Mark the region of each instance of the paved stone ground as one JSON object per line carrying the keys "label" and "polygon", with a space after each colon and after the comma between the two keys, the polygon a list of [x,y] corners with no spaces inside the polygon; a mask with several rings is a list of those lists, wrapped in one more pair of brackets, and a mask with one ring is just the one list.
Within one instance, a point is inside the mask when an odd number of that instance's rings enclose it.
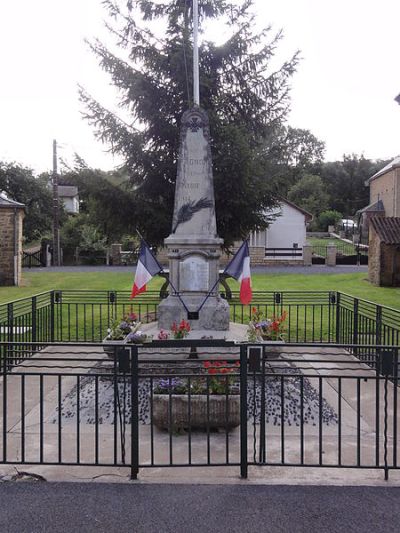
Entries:
{"label": "paved stone ground", "polygon": [[[283,363],[299,364],[306,374],[315,391],[321,382],[324,398],[335,416],[338,411],[338,372],[342,377],[341,400],[341,418],[342,464],[356,465],[357,421],[357,382],[354,378],[354,371],[359,376],[361,409],[360,415],[361,461],[363,465],[375,465],[376,390],[373,371],[348,354],[330,348],[326,353],[316,346],[312,348],[286,347]],[[85,350],[64,346],[45,349],[18,368],[18,372],[29,373],[25,377],[25,462],[37,462],[40,438],[39,380],[36,374],[42,367],[41,359],[52,354],[55,358],[51,366],[47,360],[47,374],[43,381],[43,399],[44,459],[49,462],[58,462],[58,423],[54,423],[59,391],[57,373],[62,369],[62,399],[66,398],[77,384],[72,360],[79,353],[79,367],[85,375],[80,378],[82,382],[93,372],[93,357],[107,361],[106,355],[94,346]],[[140,477],[143,481],[178,482],[188,480],[206,482],[239,482],[239,467],[186,468],[168,468],[171,452],[174,463],[188,464],[187,435],[174,434],[169,437],[168,432],[156,431],[152,435],[150,426],[142,423],[139,427],[141,464],[149,466],[152,440],[154,444],[154,467],[141,469]],[[130,470],[124,466],[103,468],[94,465],[94,444],[97,440],[93,422],[80,420],[80,460],[93,466],[82,467],[30,466],[29,471],[42,475],[49,480],[92,479],[100,475],[127,481]],[[248,476],[260,483],[286,483],[312,481],[325,482],[327,478],[341,484],[349,476],[338,469],[332,469],[327,472],[321,469],[287,468],[279,474],[279,466],[271,467],[253,468]],[[9,462],[19,462],[21,455],[21,375],[13,371],[7,378],[8,403],[7,418],[8,439],[7,457]],[[98,424],[99,461],[106,465],[112,464],[114,442],[118,443],[118,461],[121,461],[119,433],[115,441],[113,423]],[[334,419],[332,424],[323,423],[322,450],[324,464],[338,464],[338,425]],[[77,441],[76,424],[63,420],[62,427],[62,461],[74,463],[77,459]],[[281,461],[281,427],[270,420],[267,430],[267,448],[268,462],[279,465]],[[307,464],[318,464],[319,427],[309,423],[303,426]],[[285,461],[299,464],[299,426],[285,424]],[[210,462],[214,465],[226,462],[226,437],[225,433],[215,432],[210,435]],[[207,434],[199,432],[191,435],[193,464],[205,464],[207,451]],[[383,478],[383,471],[368,471],[355,469],[351,471],[352,482],[369,480],[373,483]],[[237,463],[239,455],[239,429],[235,428],[229,435],[229,461]],[[388,395],[389,415],[389,457],[392,456],[393,415],[391,409],[393,402],[393,386],[389,385]],[[249,461],[253,460],[253,429],[251,421],[248,426],[248,441]],[[9,474],[14,472],[11,466],[3,465],[0,474]],[[130,434],[128,430],[125,442],[129,460]],[[383,387],[379,387],[380,405],[383,406]],[[380,408],[380,427],[383,428],[383,412]],[[399,482],[398,472],[393,472],[393,478]],[[257,439],[261,428],[256,424]],[[0,378],[0,399],[3,386]],[[400,414],[398,409],[397,416],[400,427]],[[383,451],[380,444],[380,463]],[[295,389],[290,392],[295,396]],[[0,412],[0,428],[2,423]]]}
{"label": "paved stone ground", "polygon": [[140,485],[65,483],[0,483],[0,531],[10,533],[72,533],[76,532],[95,533],[129,532],[142,533],[177,533],[202,532],[225,533],[280,532],[289,533],[312,532],[324,533],[361,532],[387,533],[399,531],[400,515],[400,488],[378,487],[235,486],[207,485]]}

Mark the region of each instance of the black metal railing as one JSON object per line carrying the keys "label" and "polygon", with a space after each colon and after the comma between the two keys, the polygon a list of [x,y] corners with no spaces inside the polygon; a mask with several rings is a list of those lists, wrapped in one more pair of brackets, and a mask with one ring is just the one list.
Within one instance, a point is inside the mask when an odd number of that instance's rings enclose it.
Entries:
{"label": "black metal railing", "polygon": [[[239,301],[238,293],[233,290],[230,302],[231,322],[248,324],[253,307],[262,312],[265,317],[272,318],[286,312],[284,339],[288,342],[294,342],[398,345],[400,340],[400,311],[334,291],[254,291],[252,304],[244,306]],[[147,292],[131,301],[129,291],[104,291],[66,290],[64,291],[52,291],[6,304],[0,305],[0,341],[19,342],[101,342],[105,337],[111,320],[132,312],[136,313],[140,321],[145,323],[157,320],[157,314],[160,298],[158,292]],[[356,350],[357,354],[365,361],[368,357],[367,353]],[[30,355],[29,349],[24,352],[21,348],[21,357]]]}
{"label": "black metal railing", "polygon": [[5,360],[0,378],[2,402],[0,413],[0,462],[9,464],[110,466],[127,467],[134,479],[142,468],[238,466],[242,477],[248,477],[248,467],[272,466],[383,469],[387,480],[390,470],[398,468],[397,418],[398,414],[398,346],[363,346],[374,360],[374,369],[352,355],[361,346],[342,344],[238,344],[222,341],[185,341],[150,342],[144,345],[116,346],[111,358],[103,350],[103,345],[70,343],[29,344],[29,349],[35,349],[35,357],[22,361],[19,353],[20,343],[1,343]]}

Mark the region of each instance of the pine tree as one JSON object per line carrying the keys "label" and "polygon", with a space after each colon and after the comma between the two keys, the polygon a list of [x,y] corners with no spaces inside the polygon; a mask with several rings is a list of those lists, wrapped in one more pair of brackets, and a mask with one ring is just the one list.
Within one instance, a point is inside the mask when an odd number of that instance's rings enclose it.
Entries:
{"label": "pine tree", "polygon": [[[97,137],[110,145],[113,152],[122,155],[136,198],[135,218],[137,225],[150,242],[158,245],[170,233],[179,141],[179,124],[183,112],[191,106],[192,82],[192,0],[155,1],[151,0],[105,0],[111,21],[107,27],[116,39],[118,55],[98,41],[90,44],[104,71],[109,73],[119,95],[119,104],[128,119],[122,119],[109,111],[82,88],[80,93],[86,109],[85,116],[95,128]],[[265,227],[267,223],[264,211],[275,204],[273,182],[268,177],[268,154],[264,147],[285,122],[289,103],[289,82],[298,62],[297,53],[274,71],[271,66],[282,33],[272,35],[270,27],[255,33],[252,0],[242,0],[239,5],[225,0],[199,0],[200,26],[205,27],[208,19],[216,19],[231,29],[231,37],[222,46],[205,40],[200,48],[200,105],[209,114],[218,232],[225,240],[226,247],[255,228]]]}

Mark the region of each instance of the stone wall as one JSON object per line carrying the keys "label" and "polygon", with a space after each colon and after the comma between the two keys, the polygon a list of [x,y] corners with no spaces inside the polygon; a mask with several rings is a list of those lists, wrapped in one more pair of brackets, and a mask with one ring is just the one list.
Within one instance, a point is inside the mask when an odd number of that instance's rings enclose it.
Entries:
{"label": "stone wall", "polygon": [[370,226],[369,242],[368,261],[368,277],[369,281],[375,285],[380,285],[380,240],[377,234],[374,229]]}
{"label": "stone wall", "polygon": [[370,184],[370,203],[375,203],[380,199],[383,203],[385,211],[385,216],[390,217],[396,217],[400,216],[400,168],[395,168],[371,181]]}
{"label": "stone wall", "polygon": [[22,230],[24,213],[22,209],[6,208],[0,208],[0,285],[7,286],[16,285],[20,285],[21,281],[22,253]]}
{"label": "stone wall", "polygon": [[381,252],[380,256],[381,264],[380,281],[380,285],[385,286],[400,286],[400,252],[397,250],[398,246],[394,245],[388,245],[381,242]]}
{"label": "stone wall", "polygon": [[400,247],[397,245],[389,245],[382,243],[374,229],[370,226],[369,256],[368,271],[368,280],[375,285],[382,286],[400,286]]}

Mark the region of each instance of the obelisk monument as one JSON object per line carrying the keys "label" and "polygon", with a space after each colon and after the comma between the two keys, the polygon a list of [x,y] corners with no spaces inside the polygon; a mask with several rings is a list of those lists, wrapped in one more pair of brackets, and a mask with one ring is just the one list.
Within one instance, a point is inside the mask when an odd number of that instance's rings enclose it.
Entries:
{"label": "obelisk monument", "polygon": [[171,233],[164,242],[168,252],[171,287],[170,295],[160,303],[158,311],[158,328],[169,329],[174,321],[189,320],[192,329],[229,330],[229,304],[218,295],[219,261],[223,240],[217,236],[209,125],[208,116],[199,106],[197,27],[197,1],[194,0],[194,107],[185,112],[182,117],[174,209]]}

